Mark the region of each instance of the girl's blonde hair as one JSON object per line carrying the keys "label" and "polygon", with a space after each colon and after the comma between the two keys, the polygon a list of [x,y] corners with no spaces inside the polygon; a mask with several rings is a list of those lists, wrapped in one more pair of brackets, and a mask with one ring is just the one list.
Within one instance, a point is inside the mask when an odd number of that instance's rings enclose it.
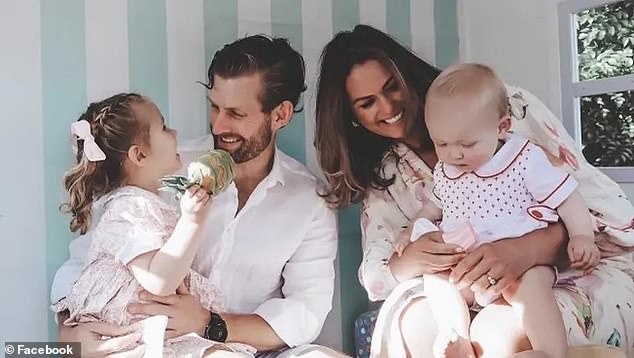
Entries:
{"label": "girl's blonde hair", "polygon": [[84,120],[90,124],[91,133],[100,149],[105,153],[107,159],[100,161],[89,161],[84,154],[84,140],[77,139],[77,147],[76,164],[65,173],[64,180],[64,185],[69,195],[69,201],[59,206],[62,212],[71,214],[70,231],[85,234],[91,223],[91,208],[93,201],[124,184],[125,176],[123,164],[129,149],[137,140],[141,143],[147,143],[149,138],[149,124],[136,118],[132,103],[141,103],[146,100],[140,95],[135,93],[120,93],[99,102],[91,103],[77,121]]}

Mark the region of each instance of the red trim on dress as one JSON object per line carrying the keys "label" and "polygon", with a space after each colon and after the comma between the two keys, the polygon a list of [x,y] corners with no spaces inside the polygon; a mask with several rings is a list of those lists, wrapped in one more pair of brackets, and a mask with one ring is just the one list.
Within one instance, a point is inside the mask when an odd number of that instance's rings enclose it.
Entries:
{"label": "red trim on dress", "polygon": [[441,166],[444,177],[450,180],[456,180],[460,178],[466,174],[468,173],[466,172],[461,172],[458,176],[454,177],[450,177],[449,174],[448,176],[445,170],[445,163],[443,162]]}
{"label": "red trim on dress", "polygon": [[538,217],[538,215],[534,214],[529,210],[541,207],[551,210],[556,210],[546,205],[534,205],[526,208],[526,210],[529,216],[538,221],[549,223],[553,222],[548,220],[543,219],[543,215],[541,212],[537,211],[542,217]]}
{"label": "red trim on dress", "polygon": [[486,176],[482,176],[478,174],[478,173],[474,171],[473,173],[478,177],[484,179],[495,177],[502,174],[514,164],[515,162],[523,152],[526,147],[528,146],[529,142],[527,139],[524,144],[519,151],[511,161],[504,169],[497,173],[492,175]]}
{"label": "red trim on dress", "polygon": [[[511,167],[523,152],[530,142],[527,139],[521,148],[512,160],[508,163],[506,167],[500,171],[498,173],[486,176],[487,175],[480,175],[475,171],[471,172],[476,176],[482,179],[486,179],[490,178],[495,177],[502,174]],[[452,177],[447,174],[445,170],[445,163],[443,162],[441,166],[443,174],[447,179],[452,180],[456,180],[468,173],[466,172],[461,172],[457,177]]]}
{"label": "red trim on dress", "polygon": [[442,198],[441,198],[437,195],[435,190],[433,188],[432,191],[432,195],[440,202],[442,202]]}
{"label": "red trim on dress", "polygon": [[538,203],[541,204],[548,200],[551,196],[557,192],[570,177],[570,174],[567,174],[566,176],[560,183],[546,198],[542,200],[538,200]]}

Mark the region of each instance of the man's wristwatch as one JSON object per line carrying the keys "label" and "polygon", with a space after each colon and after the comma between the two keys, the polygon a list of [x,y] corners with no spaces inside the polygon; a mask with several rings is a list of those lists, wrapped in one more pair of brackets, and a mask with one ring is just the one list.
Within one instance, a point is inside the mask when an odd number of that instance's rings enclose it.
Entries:
{"label": "man's wristwatch", "polygon": [[218,314],[212,312],[210,319],[205,329],[205,333],[204,338],[214,341],[223,343],[226,342],[228,334],[227,326],[225,320]]}

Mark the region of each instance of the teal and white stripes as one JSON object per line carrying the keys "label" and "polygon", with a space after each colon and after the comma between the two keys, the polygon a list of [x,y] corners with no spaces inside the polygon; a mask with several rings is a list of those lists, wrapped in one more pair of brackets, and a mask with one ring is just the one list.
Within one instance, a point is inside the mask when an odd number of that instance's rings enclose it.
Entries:
{"label": "teal and white stripes", "polygon": [[[436,58],[436,42],[434,7],[435,0],[411,0],[410,23],[412,31],[412,43],[411,48],[422,58],[433,63],[437,63]],[[442,17],[437,19],[440,22],[445,22],[450,20]]]}
{"label": "teal and white stripes", "polygon": [[238,36],[240,37],[257,34],[271,34],[271,0],[237,0],[238,18]]}
{"label": "teal and white stripes", "polygon": [[[169,74],[168,69],[166,17],[166,1],[146,0],[129,0],[127,4],[128,51],[129,59],[129,83],[130,91],[141,93],[152,98],[165,117],[169,114],[169,85],[168,80]],[[179,69],[173,68],[178,75]],[[102,0],[110,3],[113,0]],[[167,122],[172,123],[169,117]]]}
{"label": "teal and white stripes", "polygon": [[457,61],[459,48],[458,43],[457,5],[456,1],[441,1],[439,0],[434,2],[434,18],[439,20],[434,21],[435,45],[435,63],[440,68],[445,68]]}
{"label": "teal and white stripes", "polygon": [[0,301],[0,341],[12,341],[29,338],[34,341],[47,341],[47,298],[44,188],[43,180],[45,169],[42,164],[45,158],[43,135],[42,71],[41,64],[43,54],[40,44],[41,35],[40,4],[35,0],[23,0],[11,5],[11,11],[6,11],[5,5],[0,4],[0,162],[2,168],[0,178],[0,286],[2,290]]}
{"label": "teal and white stripes", "polygon": [[[294,49],[304,49],[303,42],[302,11],[302,2],[297,0],[271,0],[270,14],[271,14],[271,35],[287,38]],[[285,150],[288,154],[305,163],[306,159],[305,130],[306,126],[305,117],[305,110],[294,115],[293,119],[289,124],[278,136],[278,145]],[[305,107],[305,102],[301,100],[298,106]]]}
{"label": "teal and white stripes", "polygon": [[[46,254],[46,287],[48,291],[55,270],[68,255],[68,244],[71,238],[68,228],[68,219],[57,210],[64,199],[62,188],[62,176],[72,159],[69,143],[69,125],[85,109],[88,93],[86,40],[88,35],[85,30],[85,9],[83,0],[63,0],[54,2],[48,1],[40,1],[41,31],[41,40],[33,44],[42,48],[42,56],[41,67],[42,71],[43,129],[44,176],[42,182],[44,190],[45,222],[33,222],[32,225],[44,225]],[[30,332],[44,329],[25,322],[23,327],[15,327]],[[9,231],[19,236],[22,228],[16,227]],[[50,335],[55,324],[49,319]],[[25,243],[36,238],[25,237]],[[39,201],[40,197],[29,199]],[[26,22],[29,18],[21,20]]]}
{"label": "teal and white stripes", "polygon": [[[0,181],[0,231],[2,235],[0,262],[4,295],[0,304],[0,340],[44,340],[55,335],[55,326],[47,315],[48,289],[55,270],[68,256],[68,244],[73,237],[68,230],[68,219],[57,210],[63,199],[62,176],[73,160],[69,146],[69,124],[79,116],[88,103],[122,91],[136,91],[153,98],[168,121],[179,133],[179,141],[209,132],[204,88],[195,81],[206,81],[206,70],[214,52],[223,45],[247,34],[264,33],[288,38],[293,46],[303,54],[306,62],[308,90],[301,104],[305,108],[278,137],[280,147],[318,173],[313,144],[315,87],[319,56],[323,47],[337,31],[350,29],[358,23],[369,23],[389,32],[427,59],[433,59],[443,66],[455,60],[457,52],[455,0],[68,0],[0,0],[0,156],[4,168]],[[366,305],[365,297],[356,282],[356,262],[360,259],[358,218],[353,211],[341,215],[341,301],[337,297],[325,340],[334,344],[343,335],[346,347],[350,348],[352,331],[351,318]],[[16,174],[22,179],[16,185]]]}
{"label": "teal and white stripes", "polygon": [[409,0],[398,0],[394,1],[390,1],[388,6],[386,6],[386,31],[399,39],[402,43],[411,48],[413,30],[410,23],[411,4]]}
{"label": "teal and white stripes", "polygon": [[[75,77],[85,76],[88,102],[94,102],[107,97],[116,92],[127,92],[130,88],[130,59],[128,47],[129,40],[128,15],[127,0],[91,0],[83,3],[83,17],[76,19],[82,22],[82,28],[71,29],[80,33],[83,29],[85,45],[84,54],[86,66],[85,73],[75,72]],[[64,59],[65,53],[61,50],[57,55]],[[43,17],[49,17],[49,13],[42,11]],[[80,107],[74,110],[78,111],[83,108]],[[68,122],[71,118],[65,118]]]}
{"label": "teal and white stripes", "polygon": [[202,0],[167,0],[165,4],[166,12],[167,74],[168,88],[167,92],[169,112],[164,114],[169,120],[170,125],[177,130],[180,138],[192,138],[208,131],[207,103],[204,88],[197,81],[205,82],[208,63],[205,44],[206,36],[202,36],[205,32],[205,13]]}

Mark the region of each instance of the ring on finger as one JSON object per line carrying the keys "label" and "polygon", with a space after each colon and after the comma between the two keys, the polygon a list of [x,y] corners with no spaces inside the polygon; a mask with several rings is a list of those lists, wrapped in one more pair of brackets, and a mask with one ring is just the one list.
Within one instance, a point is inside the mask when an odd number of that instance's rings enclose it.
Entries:
{"label": "ring on finger", "polygon": [[486,276],[486,277],[491,286],[495,286],[497,284],[498,280],[489,275]]}

